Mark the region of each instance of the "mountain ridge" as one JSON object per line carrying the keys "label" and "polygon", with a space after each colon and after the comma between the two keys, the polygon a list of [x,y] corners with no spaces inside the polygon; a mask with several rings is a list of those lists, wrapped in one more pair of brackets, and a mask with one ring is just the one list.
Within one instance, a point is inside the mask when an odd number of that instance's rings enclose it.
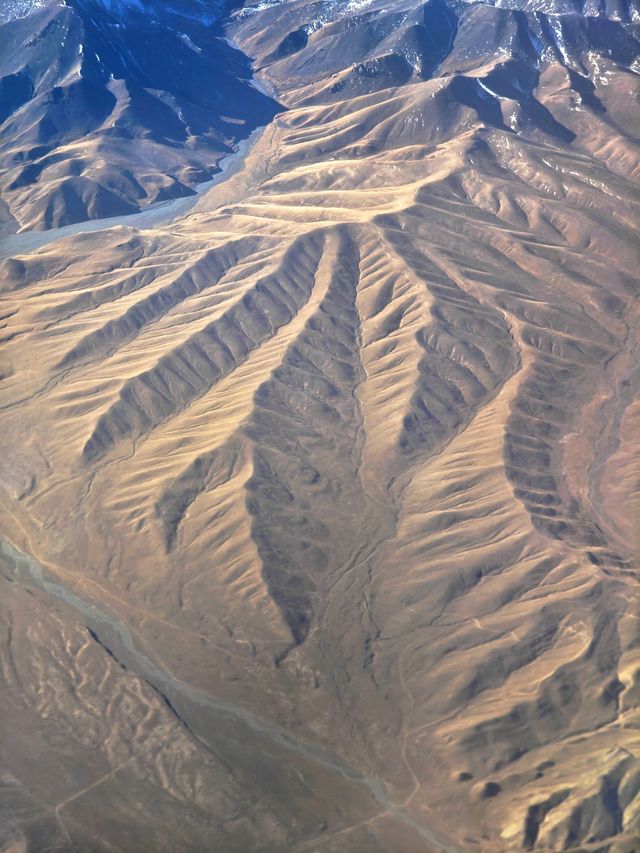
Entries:
{"label": "mountain ridge", "polygon": [[[223,27],[282,106],[229,179],[203,193],[186,217],[139,229],[123,225],[70,236],[2,262],[2,530],[14,546],[2,576],[8,662],[2,673],[8,720],[24,708],[37,749],[7,752],[7,838],[35,851],[55,842],[63,848],[276,850],[431,851],[591,850],[632,853],[640,843],[637,734],[640,665],[638,654],[638,204],[637,22],[634,4],[523,3],[514,9],[483,3],[290,3],[246,5]],[[310,747],[301,755],[243,725],[242,712]],[[63,791],[36,770],[45,754],[66,768]],[[17,550],[42,567],[25,574]]]}

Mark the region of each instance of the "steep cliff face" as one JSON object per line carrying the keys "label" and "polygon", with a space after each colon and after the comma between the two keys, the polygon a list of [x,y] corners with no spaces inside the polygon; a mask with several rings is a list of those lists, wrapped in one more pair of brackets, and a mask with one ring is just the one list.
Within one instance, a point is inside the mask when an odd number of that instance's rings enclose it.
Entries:
{"label": "steep cliff face", "polygon": [[[179,29],[202,53],[189,46],[178,76],[172,64],[160,69],[154,42],[147,58],[122,47],[141,21],[137,9],[103,4],[119,48],[104,55],[121,71],[99,90],[113,94],[124,79],[166,107],[206,96],[195,90],[224,36],[250,58],[258,81],[274,92],[274,102],[248,87],[248,58],[231,78],[263,108],[266,128],[247,151],[242,168],[201,196],[189,216],[138,230],[131,224],[50,241],[42,250],[12,254],[6,241],[0,306],[0,499],[3,512],[2,600],[7,650],[0,699],[21,735],[4,748],[6,841],[33,849],[427,851],[640,850],[638,6],[624,2],[509,2],[508,6],[436,0],[253,3],[225,18],[212,43],[201,41],[203,4],[163,6],[157,13],[173,36]],[[245,97],[207,93],[206,107],[231,125],[247,109]],[[26,30],[45,17],[77,19],[80,7],[52,7],[5,25]],[[36,109],[32,94],[2,126],[6,145],[17,144],[20,111]],[[95,130],[61,142],[60,130],[50,138],[78,158]],[[130,106],[123,113],[133,130],[122,151],[133,157],[142,124]],[[78,128],[90,127],[93,113],[78,108]],[[43,206],[34,196],[32,214],[42,224]],[[39,193],[56,184],[42,171]],[[146,5],[145,32],[156,18]]]}

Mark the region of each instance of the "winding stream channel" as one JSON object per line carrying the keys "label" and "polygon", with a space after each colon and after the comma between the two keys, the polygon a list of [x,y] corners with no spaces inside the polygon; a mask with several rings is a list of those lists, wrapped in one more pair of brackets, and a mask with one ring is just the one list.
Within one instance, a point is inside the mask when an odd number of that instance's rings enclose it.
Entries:
{"label": "winding stream channel", "polygon": [[[129,627],[109,610],[81,597],[64,585],[58,577],[16,548],[10,540],[0,534],[0,573],[9,580],[26,588],[42,590],[49,597],[70,607],[90,632],[94,640],[125,669],[144,680],[160,697],[182,726],[206,748],[215,752],[221,737],[229,737],[239,744],[259,743],[267,741],[275,752],[282,750],[324,768],[366,791],[372,798],[373,812],[369,819],[317,838],[299,842],[295,850],[307,850],[335,835],[341,835],[384,816],[393,817],[411,828],[429,844],[440,850],[457,853],[458,849],[406,812],[403,805],[390,799],[382,782],[369,777],[356,770],[331,751],[317,744],[304,741],[265,721],[241,706],[217,699],[181,680],[162,668],[139,649]],[[80,222],[45,231],[34,231],[0,237],[0,259],[34,252],[55,241],[73,235],[98,232],[120,226],[142,229],[163,226],[186,217],[205,193],[241,170],[249,153],[270,125],[258,128],[238,144],[237,149],[219,162],[219,172],[211,180],[198,185],[193,195],[155,203],[136,213]],[[269,94],[258,81],[253,80],[255,87]],[[216,741],[211,732],[221,730]]]}
{"label": "winding stream channel", "polygon": [[198,185],[195,194],[174,199],[157,202],[136,213],[80,222],[44,231],[31,231],[7,236],[0,238],[0,259],[27,254],[37,250],[57,240],[77,234],[97,232],[119,226],[124,226],[141,229],[163,226],[186,217],[199,201],[203,195],[217,185],[222,183],[241,170],[248,154],[269,125],[255,129],[246,139],[239,142],[236,150],[221,160],[219,164],[220,171],[210,180]]}
{"label": "winding stream channel", "polygon": [[[217,730],[224,721],[234,724],[233,739],[242,744],[266,740],[277,750],[281,749],[322,767],[366,790],[381,810],[371,815],[370,822],[387,814],[410,826],[426,841],[443,851],[457,853],[458,848],[453,846],[406,812],[402,805],[390,800],[382,783],[357,771],[329,750],[316,744],[304,741],[261,719],[243,707],[217,699],[177,678],[161,668],[137,648],[130,629],[112,613],[78,596],[63,585],[53,574],[46,571],[33,559],[16,548],[6,537],[0,536],[0,570],[5,577],[27,588],[37,588],[68,606],[77,614],[97,642],[124,668],[142,679],[157,693],[186,730],[208,749],[213,749],[215,742],[211,738],[211,729]],[[301,843],[297,849],[304,850],[311,841]],[[349,831],[348,827],[335,832],[339,834]]]}

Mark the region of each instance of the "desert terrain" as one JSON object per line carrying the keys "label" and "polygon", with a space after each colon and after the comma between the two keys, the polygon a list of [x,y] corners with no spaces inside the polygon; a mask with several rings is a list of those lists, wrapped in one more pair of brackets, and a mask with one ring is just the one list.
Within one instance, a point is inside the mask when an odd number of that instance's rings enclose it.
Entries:
{"label": "desert terrain", "polygon": [[[0,243],[0,626],[2,637],[0,704],[0,850],[17,851],[288,851],[414,853],[546,850],[640,852],[640,238],[640,7],[635,0],[518,0],[505,4],[443,0],[268,0],[235,8],[195,1],[166,4],[66,0],[33,4],[0,20],[16,49],[1,65],[4,119],[0,155],[4,233]],[[170,66],[159,79],[136,36],[146,18],[157,21]],[[53,39],[64,24],[76,63],[79,44],[109,44],[100,69],[77,67]],[[103,111],[87,114],[84,97]]]}

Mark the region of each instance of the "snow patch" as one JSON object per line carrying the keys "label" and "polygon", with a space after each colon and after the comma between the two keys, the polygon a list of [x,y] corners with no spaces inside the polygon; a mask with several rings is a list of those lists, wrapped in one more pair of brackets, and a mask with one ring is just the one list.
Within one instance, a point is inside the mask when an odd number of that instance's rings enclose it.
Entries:
{"label": "snow patch", "polygon": [[26,17],[50,4],[50,0],[4,0],[0,5],[0,23],[4,23]]}

